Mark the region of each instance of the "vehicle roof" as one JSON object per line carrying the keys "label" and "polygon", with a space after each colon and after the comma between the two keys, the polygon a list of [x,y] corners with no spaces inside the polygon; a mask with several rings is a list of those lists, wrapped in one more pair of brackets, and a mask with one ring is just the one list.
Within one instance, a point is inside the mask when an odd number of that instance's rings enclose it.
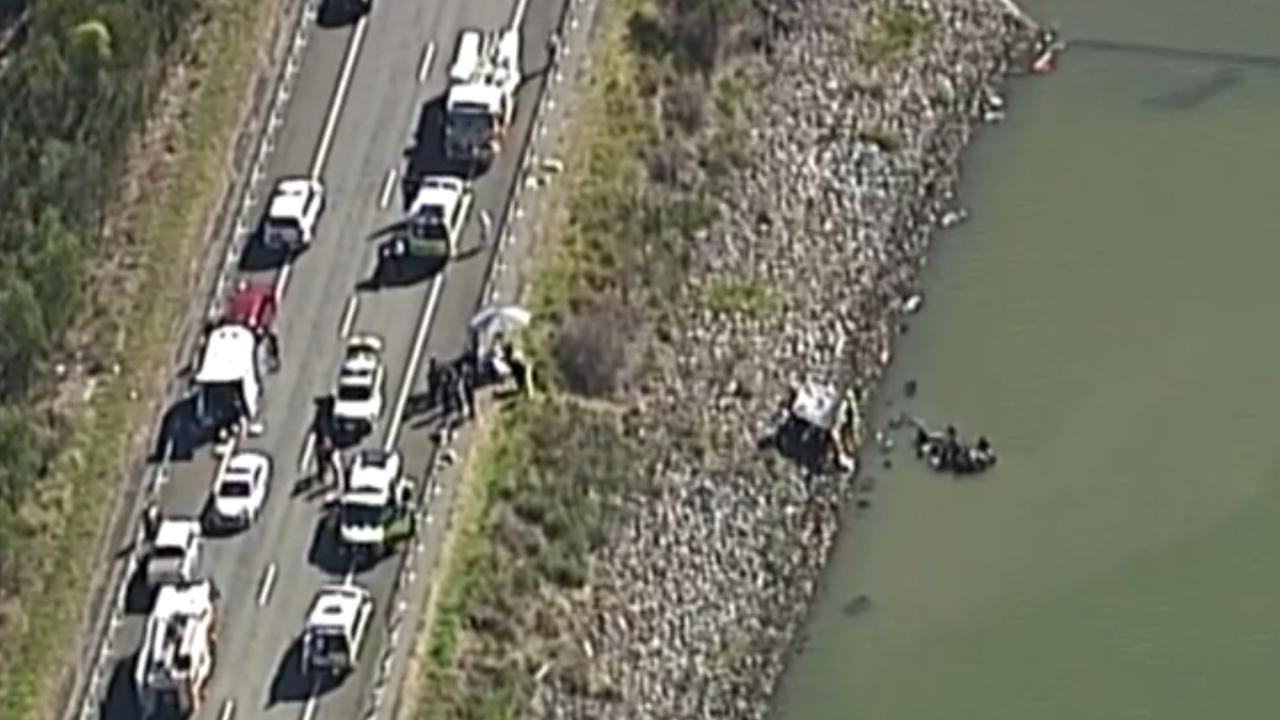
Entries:
{"label": "vehicle roof", "polygon": [[453,62],[450,67],[449,78],[451,82],[465,82],[473,75],[479,66],[482,34],[477,29],[466,29],[460,35]]}
{"label": "vehicle roof", "polygon": [[184,584],[171,584],[162,586],[158,591],[151,615],[157,618],[169,618],[183,616],[193,617],[198,616],[211,609],[213,604],[213,587],[210,581],[205,580],[197,582]]}
{"label": "vehicle roof", "polygon": [[399,468],[400,460],[398,454],[393,451],[389,452],[376,448],[368,448],[358,454],[352,464],[348,485],[349,492],[373,491],[384,492],[388,490]]}
{"label": "vehicle roof", "polygon": [[474,82],[455,84],[449,88],[446,100],[446,106],[448,110],[459,104],[476,104],[481,105],[492,110],[500,106],[503,96],[502,88],[494,84]]}
{"label": "vehicle roof", "polygon": [[365,379],[372,378],[374,372],[379,366],[378,359],[366,354],[349,357],[343,361],[340,371],[340,382],[353,379]]}
{"label": "vehicle roof", "polygon": [[153,545],[157,547],[186,547],[193,537],[199,536],[199,522],[192,520],[163,520],[157,530]]}
{"label": "vehicle roof", "polygon": [[429,176],[422,179],[411,206],[411,213],[416,214],[424,208],[432,207],[450,209],[460,200],[464,187],[462,181],[456,178],[447,176]]}
{"label": "vehicle roof", "polygon": [[215,383],[236,381],[256,375],[256,338],[252,331],[242,325],[232,324],[224,324],[214,329],[207,338],[203,359],[195,379],[197,383]]}
{"label": "vehicle roof", "polygon": [[228,462],[223,477],[237,473],[241,471],[251,471],[259,467],[265,468],[270,462],[269,457],[262,453],[253,451],[242,451],[234,455]]}
{"label": "vehicle roof", "polygon": [[229,322],[250,327],[256,327],[262,320],[261,313],[275,303],[274,289],[265,285],[249,285],[236,293],[229,302],[226,317]]}
{"label": "vehicle roof", "polygon": [[313,188],[312,181],[300,178],[290,178],[280,180],[275,187],[267,214],[271,218],[297,218],[301,217]]}
{"label": "vehicle roof", "polygon": [[306,624],[308,628],[321,627],[335,627],[349,628],[354,626],[362,604],[369,596],[369,592],[357,586],[345,585],[333,585],[322,587],[317,594],[308,613]]}

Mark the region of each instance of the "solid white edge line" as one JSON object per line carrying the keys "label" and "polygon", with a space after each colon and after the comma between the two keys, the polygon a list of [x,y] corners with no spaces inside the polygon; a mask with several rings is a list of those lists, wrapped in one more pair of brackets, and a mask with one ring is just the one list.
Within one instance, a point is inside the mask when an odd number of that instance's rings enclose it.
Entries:
{"label": "solid white edge line", "polygon": [[368,15],[361,15],[348,47],[336,90],[332,100],[311,171],[311,179],[319,180],[336,131],[337,124],[350,84],[355,66],[367,28]]}
{"label": "solid white edge line", "polygon": [[317,702],[318,698],[317,694],[314,690],[309,693],[304,706],[301,717],[301,720],[311,720],[315,715],[317,708]]}
{"label": "solid white edge line", "polygon": [[[337,122],[348,92],[356,61],[366,32],[368,15],[363,15],[359,20],[348,46],[338,85],[331,100],[328,114],[314,159],[310,174],[312,180],[319,180],[337,128]],[[281,301],[292,270],[292,258],[286,258],[277,277],[274,290],[277,302]]]}
{"label": "solid white edge line", "polygon": [[347,300],[339,330],[340,337],[345,338],[350,335],[356,317],[359,304],[359,295],[353,295]]}
{"label": "solid white edge line", "polygon": [[274,289],[274,295],[278,304],[282,302],[284,292],[288,282],[289,277],[292,271],[292,258],[286,257],[276,278]]}
{"label": "solid white edge line", "polygon": [[395,185],[395,181],[397,177],[397,170],[393,168],[388,171],[380,196],[379,203],[379,209],[384,209],[389,205]]}
{"label": "solid white edge line", "polygon": [[403,419],[403,415],[414,383],[418,365],[425,347],[425,342],[440,294],[444,278],[438,274],[433,280],[429,298],[420,319],[409,361],[402,379],[401,389],[384,443],[384,450],[389,452],[394,448]]}
{"label": "solid white edge line", "polygon": [[510,25],[510,29],[519,29],[519,27],[522,23],[528,6],[528,0],[518,0],[513,12],[513,14]]}
{"label": "solid white edge line", "polygon": [[418,82],[423,82],[429,74],[434,59],[436,47],[434,41],[427,43],[418,73]]}
{"label": "solid white edge line", "polygon": [[278,569],[276,563],[272,562],[267,567],[261,582],[258,598],[258,605],[263,606],[267,603],[274,585]]}

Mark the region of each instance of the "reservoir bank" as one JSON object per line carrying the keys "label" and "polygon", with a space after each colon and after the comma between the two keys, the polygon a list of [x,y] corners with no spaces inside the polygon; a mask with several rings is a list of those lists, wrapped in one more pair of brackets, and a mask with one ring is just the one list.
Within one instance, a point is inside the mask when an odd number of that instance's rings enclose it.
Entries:
{"label": "reservoir bank", "polygon": [[[875,480],[867,509],[849,508],[807,628],[775,698],[777,720],[861,720],[1153,718],[1271,718],[1280,701],[1280,469],[1280,325],[1275,322],[1280,261],[1280,134],[1280,3],[1263,0],[1027,0],[1028,13],[1059,28],[1068,45],[1053,74],[1014,82],[1006,121],[981,133],[966,155],[961,196],[970,220],[937,236],[924,277],[925,306],[895,343],[895,358],[868,418],[877,429],[901,411],[992,438],[1001,460],[987,475],[960,481],[933,473],[913,457],[905,433],[887,456],[874,448],[863,453],[861,476]],[[909,379],[920,383],[914,398],[902,392]]]}

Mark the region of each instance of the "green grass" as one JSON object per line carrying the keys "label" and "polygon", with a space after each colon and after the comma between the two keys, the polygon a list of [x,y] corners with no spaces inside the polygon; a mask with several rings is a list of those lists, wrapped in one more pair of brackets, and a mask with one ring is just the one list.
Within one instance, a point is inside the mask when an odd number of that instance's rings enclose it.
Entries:
{"label": "green grass", "polygon": [[558,646],[564,621],[536,614],[534,599],[549,591],[572,591],[585,587],[591,574],[589,552],[600,543],[618,509],[618,497],[636,486],[634,451],[612,414],[550,397],[504,408],[498,413],[464,480],[456,537],[435,604],[416,718],[427,720],[446,718],[517,718],[532,689],[532,677],[541,662],[554,662],[560,671],[574,671]]}
{"label": "green grass", "polygon": [[8,720],[31,720],[51,715],[61,688],[57,683],[84,611],[83,603],[95,570],[99,543],[119,489],[119,474],[127,461],[132,436],[148,418],[146,393],[167,370],[174,325],[190,300],[187,269],[204,239],[205,220],[217,209],[241,109],[264,43],[269,40],[276,4],[260,0],[226,0],[218,5],[198,42],[202,82],[184,108],[181,153],[171,183],[142,207],[136,224],[138,263],[134,297],[119,298],[121,326],[128,329],[123,356],[130,359],[119,376],[106,379],[75,423],[70,438],[22,512],[27,528],[24,553],[44,559],[18,597],[24,610],[10,618],[0,643],[5,661],[0,671],[0,716]]}
{"label": "green grass", "polygon": [[858,56],[863,64],[874,66],[909,54],[921,45],[929,33],[933,31],[937,22],[936,18],[921,10],[909,7],[897,7],[874,20],[866,35],[858,46]]}
{"label": "green grass", "polygon": [[754,319],[762,319],[776,312],[779,308],[779,300],[777,294],[768,286],[760,282],[745,280],[734,280],[717,283],[705,289],[702,299],[705,307],[716,313],[740,315]]}

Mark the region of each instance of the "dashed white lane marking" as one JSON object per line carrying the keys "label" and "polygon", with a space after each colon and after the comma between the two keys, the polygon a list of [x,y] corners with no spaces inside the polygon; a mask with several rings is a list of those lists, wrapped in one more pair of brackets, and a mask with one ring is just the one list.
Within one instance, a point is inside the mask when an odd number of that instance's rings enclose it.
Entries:
{"label": "dashed white lane marking", "polygon": [[303,448],[299,463],[299,472],[305,472],[310,464],[315,447],[315,437],[314,433],[308,433]]}
{"label": "dashed white lane marking", "polygon": [[223,704],[219,716],[219,720],[231,720],[234,714],[235,706],[235,700],[228,698]]}
{"label": "dashed white lane marking", "polygon": [[384,209],[390,204],[397,177],[397,170],[393,168],[388,171],[379,199],[379,208]]}
{"label": "dashed white lane marking", "polygon": [[339,329],[340,337],[345,338],[350,335],[357,314],[359,303],[359,295],[352,295],[348,300],[346,304]]}
{"label": "dashed white lane marking", "polygon": [[421,61],[418,73],[418,82],[423,82],[429,74],[435,55],[436,47],[434,42],[430,42],[426,47]]}
{"label": "dashed white lane marking", "polygon": [[274,586],[277,573],[277,566],[274,562],[269,564],[262,579],[258,596],[258,606],[264,606],[270,598],[271,592]]}

